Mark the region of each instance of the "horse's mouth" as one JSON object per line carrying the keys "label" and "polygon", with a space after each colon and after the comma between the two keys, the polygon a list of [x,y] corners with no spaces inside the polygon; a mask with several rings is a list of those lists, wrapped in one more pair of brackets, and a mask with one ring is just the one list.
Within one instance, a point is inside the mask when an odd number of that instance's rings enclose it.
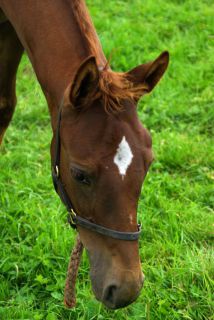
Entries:
{"label": "horse's mouth", "polygon": [[142,276],[140,280],[136,282],[135,280],[127,282],[125,279],[119,284],[118,280],[106,281],[106,284],[102,285],[100,281],[95,277],[91,276],[92,286],[93,291],[95,296],[97,300],[104,304],[108,308],[113,310],[123,308],[134,302],[138,297],[140,293],[143,286],[144,280],[144,276]]}

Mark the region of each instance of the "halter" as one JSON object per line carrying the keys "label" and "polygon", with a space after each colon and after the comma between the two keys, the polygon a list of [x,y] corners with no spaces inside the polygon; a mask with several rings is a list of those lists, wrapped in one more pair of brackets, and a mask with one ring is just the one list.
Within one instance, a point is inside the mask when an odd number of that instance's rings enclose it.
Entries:
{"label": "halter", "polygon": [[61,117],[63,102],[62,102],[59,110],[57,124],[56,132],[55,155],[52,167],[52,177],[54,186],[56,191],[60,197],[66,208],[68,212],[68,222],[74,230],[78,226],[84,227],[89,230],[100,234],[106,236],[116,239],[130,241],[138,240],[141,232],[141,226],[139,223],[137,226],[138,231],[134,232],[123,232],[110,229],[92,222],[76,214],[72,203],[65,189],[60,177],[60,152],[61,148],[60,133]]}

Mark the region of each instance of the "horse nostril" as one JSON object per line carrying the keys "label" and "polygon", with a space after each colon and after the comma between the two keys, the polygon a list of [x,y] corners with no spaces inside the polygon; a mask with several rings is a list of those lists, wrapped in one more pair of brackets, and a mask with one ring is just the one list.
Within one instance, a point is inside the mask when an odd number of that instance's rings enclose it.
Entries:
{"label": "horse nostril", "polygon": [[117,286],[115,285],[110,285],[105,289],[104,296],[104,300],[108,305],[112,305],[112,307],[115,303],[115,300],[116,296]]}

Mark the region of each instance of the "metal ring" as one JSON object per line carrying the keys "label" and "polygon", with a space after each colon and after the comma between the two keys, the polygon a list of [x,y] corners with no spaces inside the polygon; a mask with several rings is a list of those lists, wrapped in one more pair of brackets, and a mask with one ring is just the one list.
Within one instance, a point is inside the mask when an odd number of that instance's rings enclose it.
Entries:
{"label": "metal ring", "polygon": [[76,214],[73,208],[70,209],[71,215],[72,217],[76,217]]}
{"label": "metal ring", "polygon": [[70,224],[72,224],[74,227],[76,224],[76,223],[74,219],[75,219],[76,215],[75,210],[74,212],[73,207],[72,209],[71,207],[69,216]]}

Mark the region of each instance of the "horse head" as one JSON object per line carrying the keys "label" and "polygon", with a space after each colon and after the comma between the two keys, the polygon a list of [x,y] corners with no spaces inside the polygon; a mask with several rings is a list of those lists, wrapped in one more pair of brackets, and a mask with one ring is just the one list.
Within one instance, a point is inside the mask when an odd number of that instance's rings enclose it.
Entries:
{"label": "horse head", "polygon": [[[121,232],[136,232],[138,227],[137,214],[137,207],[142,185],[153,159],[151,138],[148,132],[139,121],[137,114],[137,103],[140,97],[147,93],[151,92],[164,73],[168,65],[169,57],[168,52],[163,52],[156,60],[139,66],[126,73],[118,74],[105,67],[101,68],[97,65],[95,57],[91,56],[84,61],[79,68],[72,82],[65,91],[61,113],[60,140],[60,174],[62,183],[75,209],[79,216],[97,225]],[[90,272],[93,290],[97,299],[101,301],[108,307],[114,309],[126,306],[132,302],[138,297],[144,281],[139,255],[139,245],[137,240],[133,241],[119,239],[90,230],[79,224],[78,229],[81,240],[87,251],[90,262]],[[54,158],[54,148],[56,136],[52,143],[52,158]]]}

